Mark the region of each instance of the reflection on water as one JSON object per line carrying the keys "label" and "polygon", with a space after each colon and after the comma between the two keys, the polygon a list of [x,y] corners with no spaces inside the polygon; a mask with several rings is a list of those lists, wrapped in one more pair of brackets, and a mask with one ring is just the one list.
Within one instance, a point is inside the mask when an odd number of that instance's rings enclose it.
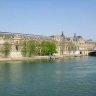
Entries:
{"label": "reflection on water", "polygon": [[75,58],[69,58],[53,60],[44,60],[26,61],[14,61],[0,62],[0,96],[95,96],[96,94],[95,89],[96,91],[96,68],[95,57],[79,57]]}

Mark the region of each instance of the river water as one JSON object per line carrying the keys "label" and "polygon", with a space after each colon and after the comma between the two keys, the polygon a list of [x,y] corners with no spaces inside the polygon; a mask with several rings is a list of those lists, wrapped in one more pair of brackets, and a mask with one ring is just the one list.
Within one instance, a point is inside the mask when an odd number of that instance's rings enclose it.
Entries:
{"label": "river water", "polygon": [[96,57],[78,57],[74,58],[67,58],[60,60],[59,59],[55,60],[44,60],[26,61],[16,61],[0,62],[0,96],[96,96]]}

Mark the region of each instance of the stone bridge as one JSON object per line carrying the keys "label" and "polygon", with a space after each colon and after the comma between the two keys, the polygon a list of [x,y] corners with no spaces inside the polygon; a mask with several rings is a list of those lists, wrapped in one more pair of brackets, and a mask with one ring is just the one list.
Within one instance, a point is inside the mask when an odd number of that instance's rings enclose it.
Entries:
{"label": "stone bridge", "polygon": [[93,55],[96,55],[96,50],[80,50],[80,54],[85,56],[86,55],[91,55],[89,56]]}
{"label": "stone bridge", "polygon": [[96,50],[92,51],[87,54],[90,56],[96,56]]}

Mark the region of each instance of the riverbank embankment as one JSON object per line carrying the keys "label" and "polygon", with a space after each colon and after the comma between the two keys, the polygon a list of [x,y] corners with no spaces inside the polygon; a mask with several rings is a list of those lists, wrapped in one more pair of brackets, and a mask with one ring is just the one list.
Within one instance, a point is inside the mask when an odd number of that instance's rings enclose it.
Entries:
{"label": "riverbank embankment", "polygon": [[[69,55],[60,55],[56,56],[39,56],[25,57],[12,57],[4,58],[0,58],[0,61],[17,61],[28,60],[32,60],[45,59],[61,59],[71,57],[75,57],[77,56]],[[79,57],[79,56],[78,55],[78,57]]]}
{"label": "riverbank embankment", "polygon": [[33,56],[31,57],[12,57],[4,58],[0,58],[0,61],[8,61],[15,60],[13,61],[17,60],[16,61],[26,60],[30,60],[43,59],[49,59],[49,56]]}

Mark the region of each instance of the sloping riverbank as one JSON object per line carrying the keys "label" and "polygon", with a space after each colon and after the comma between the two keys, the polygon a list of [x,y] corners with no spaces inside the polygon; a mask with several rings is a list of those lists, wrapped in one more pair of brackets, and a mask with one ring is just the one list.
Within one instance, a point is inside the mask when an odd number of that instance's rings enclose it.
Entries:
{"label": "sloping riverbank", "polygon": [[25,57],[14,57],[4,58],[0,58],[0,61],[13,61],[11,60],[16,61],[28,60],[32,60],[45,59],[61,59],[71,57],[78,57],[80,56],[67,55],[60,55],[56,56],[39,56]]}
{"label": "sloping riverbank", "polygon": [[15,60],[19,60],[17,61],[21,60],[19,61],[24,60],[30,60],[43,59],[49,59],[49,56],[35,56],[31,57],[15,57],[11,58],[13,57],[9,58],[0,58],[0,61],[6,61]]}

